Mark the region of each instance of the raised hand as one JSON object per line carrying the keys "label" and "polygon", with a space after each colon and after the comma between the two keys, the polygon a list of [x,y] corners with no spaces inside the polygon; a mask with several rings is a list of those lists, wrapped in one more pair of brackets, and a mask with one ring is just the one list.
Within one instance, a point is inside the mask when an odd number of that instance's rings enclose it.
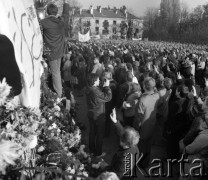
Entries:
{"label": "raised hand", "polygon": [[149,62],[147,68],[148,66],[148,70],[151,70],[151,66]]}
{"label": "raised hand", "polygon": [[194,94],[192,95],[196,97],[197,96],[196,89],[193,85],[192,88],[192,90],[191,93]]}
{"label": "raised hand", "polygon": [[170,68],[168,64],[167,67],[167,71],[170,72]]}
{"label": "raised hand", "polygon": [[208,78],[204,78],[205,82],[205,86],[208,87]]}
{"label": "raised hand", "polygon": [[123,103],[123,108],[126,109],[131,107],[131,104],[126,102],[125,100]]}
{"label": "raised hand", "polygon": [[117,123],[116,114],[116,112],[115,107],[110,115],[111,120],[115,123]]}
{"label": "raised hand", "polygon": [[177,87],[175,94],[177,97],[180,97],[180,91],[179,93],[178,89]]}
{"label": "raised hand", "polygon": [[108,87],[110,84],[110,80],[106,79],[103,85],[103,87]]}
{"label": "raised hand", "polygon": [[182,79],[182,77],[180,73],[181,72],[177,72],[177,77],[178,81],[180,79]]}
{"label": "raised hand", "polygon": [[154,65],[154,70],[158,75],[159,73],[158,68]]}

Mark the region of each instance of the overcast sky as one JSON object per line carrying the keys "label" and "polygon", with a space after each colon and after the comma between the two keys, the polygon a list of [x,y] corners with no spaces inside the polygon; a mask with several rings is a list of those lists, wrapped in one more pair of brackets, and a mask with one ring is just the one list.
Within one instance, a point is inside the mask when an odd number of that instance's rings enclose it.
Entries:
{"label": "overcast sky", "polygon": [[[159,7],[161,0],[78,0],[84,9],[88,9],[90,5],[93,5],[94,8],[100,5],[103,7],[108,7],[108,4],[111,8],[115,6],[118,8],[119,8],[124,5],[126,5],[129,9],[133,10],[133,13],[138,16],[140,16],[144,15],[144,13],[147,7]],[[190,10],[198,5],[200,5],[208,3],[208,0],[180,0],[185,3],[189,6]]]}

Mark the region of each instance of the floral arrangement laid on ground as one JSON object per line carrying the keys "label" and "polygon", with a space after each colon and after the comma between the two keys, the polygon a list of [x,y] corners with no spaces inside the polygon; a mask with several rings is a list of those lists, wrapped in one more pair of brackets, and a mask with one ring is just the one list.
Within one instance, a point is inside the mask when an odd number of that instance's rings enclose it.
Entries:
{"label": "floral arrangement laid on ground", "polygon": [[5,179],[21,179],[50,180],[59,178],[62,179],[77,179],[75,180],[88,179],[88,175],[95,177],[99,175],[102,171],[99,170],[101,162],[92,160],[89,154],[85,152],[85,145],[80,145],[81,137],[81,130],[74,120],[76,115],[76,104],[72,92],[68,92],[67,98],[59,99],[55,93],[48,88],[47,69],[43,75],[41,81],[41,90],[42,92],[40,109],[27,108],[20,105],[17,98],[10,96],[11,87],[7,84],[5,78],[0,84],[0,178]]}
{"label": "floral arrangement laid on ground", "polygon": [[48,88],[46,79],[47,75],[46,72],[42,77],[42,93],[40,110],[23,107],[13,100],[16,98],[9,97],[11,88],[7,84],[5,78],[0,84],[0,164],[0,176],[5,179],[21,179],[25,178],[34,179],[54,179],[58,177],[62,177],[62,179],[85,179],[89,176],[85,169],[86,164],[90,163],[89,155],[84,150],[84,145],[80,145],[81,135],[81,131],[74,121],[73,112],[74,105],[71,103],[71,109],[67,108],[65,104],[68,99],[60,99]]}
{"label": "floral arrangement laid on ground", "polygon": [[[66,172],[74,174],[81,175],[87,177],[88,173],[85,170],[85,166],[90,163],[89,153],[84,152],[84,145],[80,145],[81,137],[81,132],[79,128],[76,124],[74,120],[75,113],[74,112],[76,108],[73,95],[69,92],[70,96],[71,103],[70,104],[71,108],[67,110],[66,106],[68,99],[61,99],[54,97],[54,93],[47,87],[47,79],[42,79],[42,91],[41,106],[42,117],[48,120],[45,125],[42,129],[42,133],[39,137],[39,141],[36,153],[40,155],[37,162],[37,165],[42,166],[44,163],[47,166],[57,166]],[[48,77],[47,74],[41,78]],[[44,72],[47,73],[47,71]]]}

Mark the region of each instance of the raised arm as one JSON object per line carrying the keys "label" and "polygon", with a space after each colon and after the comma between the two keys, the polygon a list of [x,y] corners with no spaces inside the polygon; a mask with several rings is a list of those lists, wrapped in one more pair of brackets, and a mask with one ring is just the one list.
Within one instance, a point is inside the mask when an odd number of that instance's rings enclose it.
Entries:
{"label": "raised arm", "polygon": [[99,91],[99,89],[96,94],[98,102],[109,102],[112,98],[112,93],[110,88],[109,87],[105,87],[104,86],[103,91]]}
{"label": "raised arm", "polygon": [[63,8],[62,17],[64,21],[65,27],[65,33],[66,37],[68,37],[68,33],[69,27],[68,29],[69,19],[69,4],[67,0],[63,0],[64,4],[63,3]]}
{"label": "raised arm", "polygon": [[124,128],[119,121],[118,122],[116,116],[116,112],[115,107],[110,115],[111,119],[113,122],[116,128],[118,135],[121,136],[124,132]]}
{"label": "raised arm", "polygon": [[136,130],[139,130],[140,127],[144,121],[145,108],[142,102],[141,103],[141,99],[140,99],[137,104],[136,107],[135,112],[134,127]]}

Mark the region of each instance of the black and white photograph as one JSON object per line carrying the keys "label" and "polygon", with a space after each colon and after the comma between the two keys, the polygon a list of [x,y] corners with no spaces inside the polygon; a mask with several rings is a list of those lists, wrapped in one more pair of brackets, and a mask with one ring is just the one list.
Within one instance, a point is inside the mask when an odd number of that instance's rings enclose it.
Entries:
{"label": "black and white photograph", "polygon": [[208,0],[56,0],[0,0],[0,139],[0,180],[174,180],[208,180]]}

